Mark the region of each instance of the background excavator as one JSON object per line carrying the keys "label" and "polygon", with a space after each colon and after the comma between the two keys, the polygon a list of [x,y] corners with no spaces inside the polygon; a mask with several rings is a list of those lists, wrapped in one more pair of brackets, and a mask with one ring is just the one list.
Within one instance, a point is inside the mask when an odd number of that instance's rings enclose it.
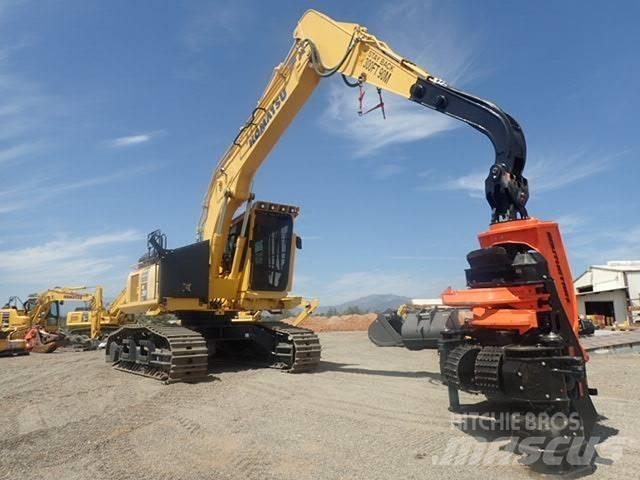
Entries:
{"label": "background excavator", "polygon": [[131,317],[120,310],[120,307],[124,300],[125,294],[124,289],[106,308],[104,302],[103,287],[98,286],[93,293],[89,292],[85,292],[85,305],[67,313],[64,330],[67,335],[83,335],[94,341],[100,340],[119,328],[126,323],[131,323]]}
{"label": "background excavator", "polygon": [[[11,320],[21,313],[17,311],[19,299],[16,297],[11,297],[7,303],[0,312],[0,356],[10,356],[25,355],[29,353],[25,339],[21,337],[17,333],[16,329],[11,327]],[[10,308],[13,312],[8,311]]]}
{"label": "background excavator", "polygon": [[[256,171],[322,78],[341,73],[346,86],[361,88],[366,84],[388,91],[462,121],[488,136],[495,150],[495,160],[485,181],[486,198],[491,208],[491,228],[480,236],[481,249],[469,254],[468,289],[442,295],[445,305],[473,308],[473,317],[465,328],[446,331],[440,346],[443,378],[449,388],[452,409],[458,407],[457,390],[483,394],[492,400],[500,398],[538,410],[579,415],[580,431],[569,433],[589,438],[596,416],[586,378],[587,355],[578,343],[578,319],[569,265],[557,224],[529,218],[526,206],[529,196],[528,183],[523,173],[526,161],[525,137],[517,121],[492,103],[458,90],[396,53],[358,24],[335,21],[311,9],[299,20],[290,54],[276,69],[261,99],[217,166],[205,198],[198,243],[171,250],[166,248],[166,239],[157,231],[149,236],[149,250],[136,271],[129,275],[123,312],[173,312],[182,320],[182,327],[159,328],[126,326],[109,336],[108,359],[122,369],[170,380],[197,379],[207,373],[207,355],[233,342],[251,342],[264,352],[269,362],[294,372],[314,369],[320,358],[318,338],[310,331],[265,321],[261,311],[296,307],[303,299],[289,296],[293,278],[294,249],[302,244],[293,231],[293,222],[298,213],[298,207],[254,200],[251,188]],[[543,432],[557,439],[569,435],[563,428]],[[378,104],[384,115],[384,102]],[[243,204],[245,212],[236,215]]]}
{"label": "background excavator", "polygon": [[[6,339],[14,342],[14,350],[18,342],[24,342],[24,350],[42,353],[50,353],[62,345],[75,345],[90,348],[95,346],[101,337],[118,328],[129,319],[119,308],[119,305],[123,298],[123,292],[106,310],[103,298],[103,288],[98,286],[93,293],[85,287],[54,287],[39,294],[31,295],[24,303],[17,297],[11,297],[0,311],[0,318],[3,335]],[[65,302],[80,302],[82,306],[62,316],[61,309]],[[11,345],[7,345],[8,350]]]}

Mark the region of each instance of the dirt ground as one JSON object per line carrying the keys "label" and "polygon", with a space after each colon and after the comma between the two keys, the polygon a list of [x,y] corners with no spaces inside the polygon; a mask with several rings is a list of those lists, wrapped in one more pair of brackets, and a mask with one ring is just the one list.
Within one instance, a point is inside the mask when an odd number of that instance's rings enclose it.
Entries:
{"label": "dirt ground", "polygon": [[[447,409],[447,391],[439,382],[437,355],[434,351],[413,352],[398,348],[382,349],[372,345],[364,332],[322,333],[323,361],[318,373],[293,375],[269,369],[233,369],[212,372],[208,383],[163,385],[156,381],[112,370],[103,360],[103,352],[64,353],[0,359],[0,478],[5,479],[194,479],[439,479],[540,478],[540,474],[516,461],[497,466],[458,457],[457,466],[447,459],[448,448],[457,441],[481,447],[485,441],[461,431]],[[595,432],[603,438],[596,470],[589,478],[632,479],[640,469],[640,372],[637,354],[621,355],[593,355],[590,365],[590,383],[601,391],[593,400],[604,418]],[[500,446],[509,442],[495,439],[489,445]],[[463,397],[463,401],[480,402],[480,397]]]}

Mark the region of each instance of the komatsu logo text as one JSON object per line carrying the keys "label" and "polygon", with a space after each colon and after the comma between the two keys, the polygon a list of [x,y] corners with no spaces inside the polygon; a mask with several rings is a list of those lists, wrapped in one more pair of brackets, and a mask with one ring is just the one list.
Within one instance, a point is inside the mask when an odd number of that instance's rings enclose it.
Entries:
{"label": "komatsu logo text", "polygon": [[262,119],[256,127],[255,131],[251,135],[249,141],[249,146],[253,146],[255,143],[261,136],[278,110],[279,110],[287,96],[287,93],[285,89],[283,89],[265,112]]}

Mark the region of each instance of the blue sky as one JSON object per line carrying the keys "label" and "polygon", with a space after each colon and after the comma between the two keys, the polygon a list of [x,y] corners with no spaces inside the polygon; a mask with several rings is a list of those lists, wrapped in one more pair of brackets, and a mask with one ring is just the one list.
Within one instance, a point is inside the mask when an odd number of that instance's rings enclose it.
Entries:
{"label": "blue sky", "polygon": [[[0,299],[59,285],[105,285],[110,296],[122,289],[127,272],[144,251],[146,232],[162,227],[174,247],[193,242],[201,203],[213,168],[256,103],[274,67],[286,56],[297,20],[307,8],[316,8],[339,20],[359,22],[401,54],[455,86],[495,102],[520,121],[526,134],[529,154],[525,174],[531,180],[530,214],[560,221],[576,277],[589,263],[640,258],[639,131],[636,116],[640,108],[638,2],[516,2],[402,2],[96,1],[0,1]],[[323,82],[260,170],[255,185],[257,197],[302,206],[297,229],[306,241],[297,261],[296,293],[318,297],[326,305],[377,292],[433,297],[450,285],[462,287],[466,252],[477,247],[476,234],[488,226],[489,208],[482,196],[483,180],[494,156],[488,140],[470,128],[404,100],[386,95],[388,121],[374,114],[358,119],[356,93],[333,77]]]}

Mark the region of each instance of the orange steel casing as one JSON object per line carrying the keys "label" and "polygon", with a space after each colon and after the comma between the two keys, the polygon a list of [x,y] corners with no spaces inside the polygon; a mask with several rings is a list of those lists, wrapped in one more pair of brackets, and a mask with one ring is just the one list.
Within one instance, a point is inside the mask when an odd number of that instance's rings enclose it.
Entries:
{"label": "orange steel casing", "polygon": [[[578,336],[578,313],[572,276],[563,241],[557,223],[531,218],[493,224],[488,231],[479,234],[479,242],[482,248],[487,248],[507,244],[524,244],[543,255],[546,260],[560,300],[576,337]],[[478,327],[500,329],[507,328],[516,329],[523,333],[538,326],[536,312],[548,310],[546,303],[549,295],[537,295],[535,285],[524,287],[473,288],[459,291],[447,290],[442,295],[443,303],[450,305],[465,305],[473,307],[474,318],[472,324]],[[543,300],[542,305],[537,299]]]}
{"label": "orange steel casing", "polygon": [[551,309],[548,303],[550,295],[538,292],[539,285],[528,285],[526,286],[517,286],[486,288],[478,288],[456,291],[449,289],[442,293],[443,304],[454,306],[471,306],[473,313],[472,326],[496,329],[516,329],[522,334],[531,329],[538,327],[537,312],[550,311]]}

